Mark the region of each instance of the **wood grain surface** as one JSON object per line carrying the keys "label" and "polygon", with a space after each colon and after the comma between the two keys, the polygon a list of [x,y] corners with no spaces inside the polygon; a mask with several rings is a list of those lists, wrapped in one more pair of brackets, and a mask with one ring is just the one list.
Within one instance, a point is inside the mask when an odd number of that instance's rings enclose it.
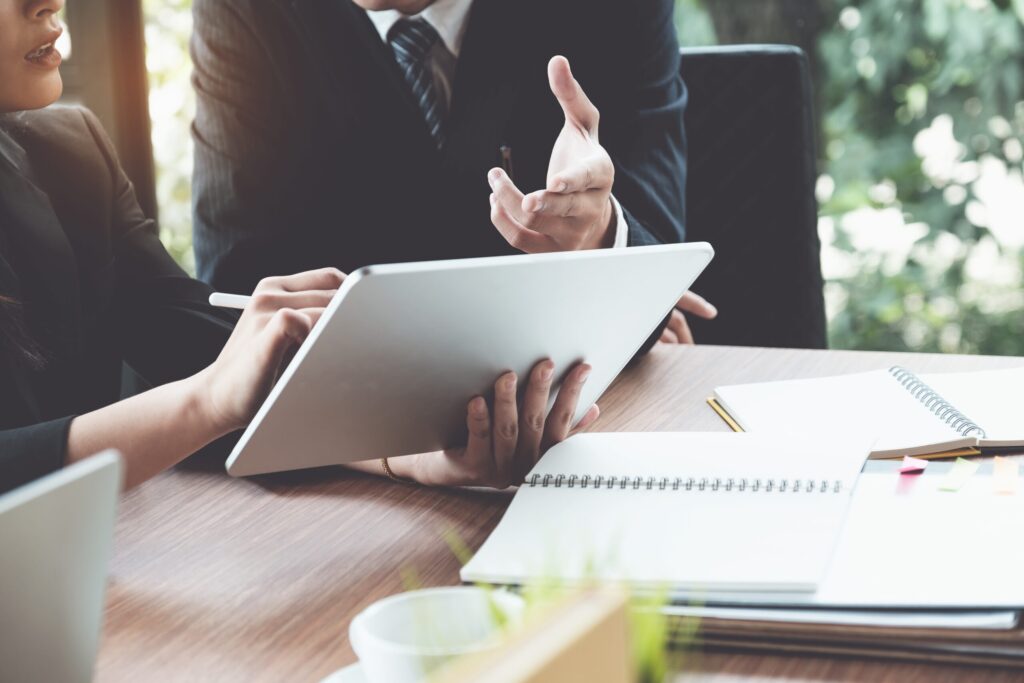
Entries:
{"label": "wood grain surface", "polygon": [[[350,619],[371,603],[406,586],[457,585],[459,564],[443,538],[451,530],[476,550],[498,521],[512,496],[508,493],[414,488],[334,468],[240,480],[228,478],[220,468],[192,468],[167,472],[125,496],[120,512],[97,681],[316,681],[355,660],[346,635]],[[726,430],[724,423],[704,403],[716,385],[879,369],[897,363],[915,371],[956,371],[1020,366],[1024,359],[1009,358],[700,347],[658,348],[623,374],[601,400],[603,414],[595,430]],[[1021,681],[1019,673],[987,669],[806,657],[701,653],[677,679],[681,681],[795,680],[804,681]]]}

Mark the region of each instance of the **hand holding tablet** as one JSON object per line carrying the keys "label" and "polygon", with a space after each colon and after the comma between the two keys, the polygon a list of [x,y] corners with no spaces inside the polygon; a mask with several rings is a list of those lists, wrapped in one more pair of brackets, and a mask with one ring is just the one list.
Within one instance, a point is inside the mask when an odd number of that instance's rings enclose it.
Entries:
{"label": "hand holding tablet", "polygon": [[[478,444],[484,429],[480,400],[490,403],[493,417],[485,430],[492,435],[493,481],[515,480],[531,457],[544,451],[546,442],[594,419],[592,405],[665,318],[714,255],[710,245],[701,243],[372,266],[349,275],[241,438],[227,462],[228,472],[237,476],[339,464],[419,453],[447,452],[424,476],[458,474],[467,461],[486,457]],[[539,422],[522,378],[529,377],[546,358],[552,365],[549,395],[544,401],[545,428],[522,431],[520,410],[528,411],[536,426]],[[516,410],[512,412],[511,387],[495,386],[495,379],[515,372]],[[554,390],[564,385],[569,392],[561,400]],[[508,447],[515,426],[516,449]]]}

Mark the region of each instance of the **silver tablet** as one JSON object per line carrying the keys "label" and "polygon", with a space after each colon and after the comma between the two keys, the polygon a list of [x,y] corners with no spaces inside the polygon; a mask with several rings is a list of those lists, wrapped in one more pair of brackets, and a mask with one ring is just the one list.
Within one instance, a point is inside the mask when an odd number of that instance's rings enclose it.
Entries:
{"label": "silver tablet", "polygon": [[601,395],[712,259],[714,250],[706,243],[370,266],[351,273],[228,457],[227,472],[240,476],[330,465],[455,447],[466,443],[466,404],[475,395],[489,396],[496,377],[512,369],[524,378],[536,363],[548,357],[555,362],[556,381],[581,360],[594,367],[580,398],[577,421]]}

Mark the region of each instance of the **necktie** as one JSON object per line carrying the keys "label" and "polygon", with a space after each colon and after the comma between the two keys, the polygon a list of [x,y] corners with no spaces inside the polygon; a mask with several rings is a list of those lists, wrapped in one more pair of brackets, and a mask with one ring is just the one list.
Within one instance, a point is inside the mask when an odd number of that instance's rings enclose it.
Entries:
{"label": "necktie", "polygon": [[425,119],[428,128],[438,148],[444,145],[443,119],[443,108],[440,96],[435,85],[429,57],[432,48],[440,39],[439,33],[424,19],[399,19],[389,31],[388,38],[397,61]]}

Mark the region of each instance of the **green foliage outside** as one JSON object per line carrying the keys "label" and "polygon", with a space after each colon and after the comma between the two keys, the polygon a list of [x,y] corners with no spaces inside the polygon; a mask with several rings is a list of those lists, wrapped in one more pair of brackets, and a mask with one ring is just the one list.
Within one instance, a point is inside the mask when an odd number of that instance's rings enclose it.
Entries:
{"label": "green foliage outside", "polygon": [[191,274],[195,272],[192,245],[191,199],[192,147],[190,127],[195,111],[195,97],[190,84],[191,64],[188,52],[188,44],[192,26],[191,0],[142,0],[146,23],[147,66],[150,76],[149,104],[153,128],[154,157],[157,170],[157,195],[160,213],[161,237],[170,252]]}
{"label": "green foliage outside", "polygon": [[[831,343],[836,348],[933,351],[1024,355],[1024,178],[1024,0],[804,0],[825,15],[813,55],[820,64],[822,146],[818,188]],[[164,240],[178,259],[191,269],[189,187],[192,148],[187,133],[195,105],[188,81],[187,40],[191,27],[190,0],[145,0],[154,136]],[[677,24],[685,46],[734,41],[732,36],[717,36],[706,3],[719,2],[736,11],[790,2],[794,0],[677,0]],[[765,34],[761,41],[785,40]]]}

